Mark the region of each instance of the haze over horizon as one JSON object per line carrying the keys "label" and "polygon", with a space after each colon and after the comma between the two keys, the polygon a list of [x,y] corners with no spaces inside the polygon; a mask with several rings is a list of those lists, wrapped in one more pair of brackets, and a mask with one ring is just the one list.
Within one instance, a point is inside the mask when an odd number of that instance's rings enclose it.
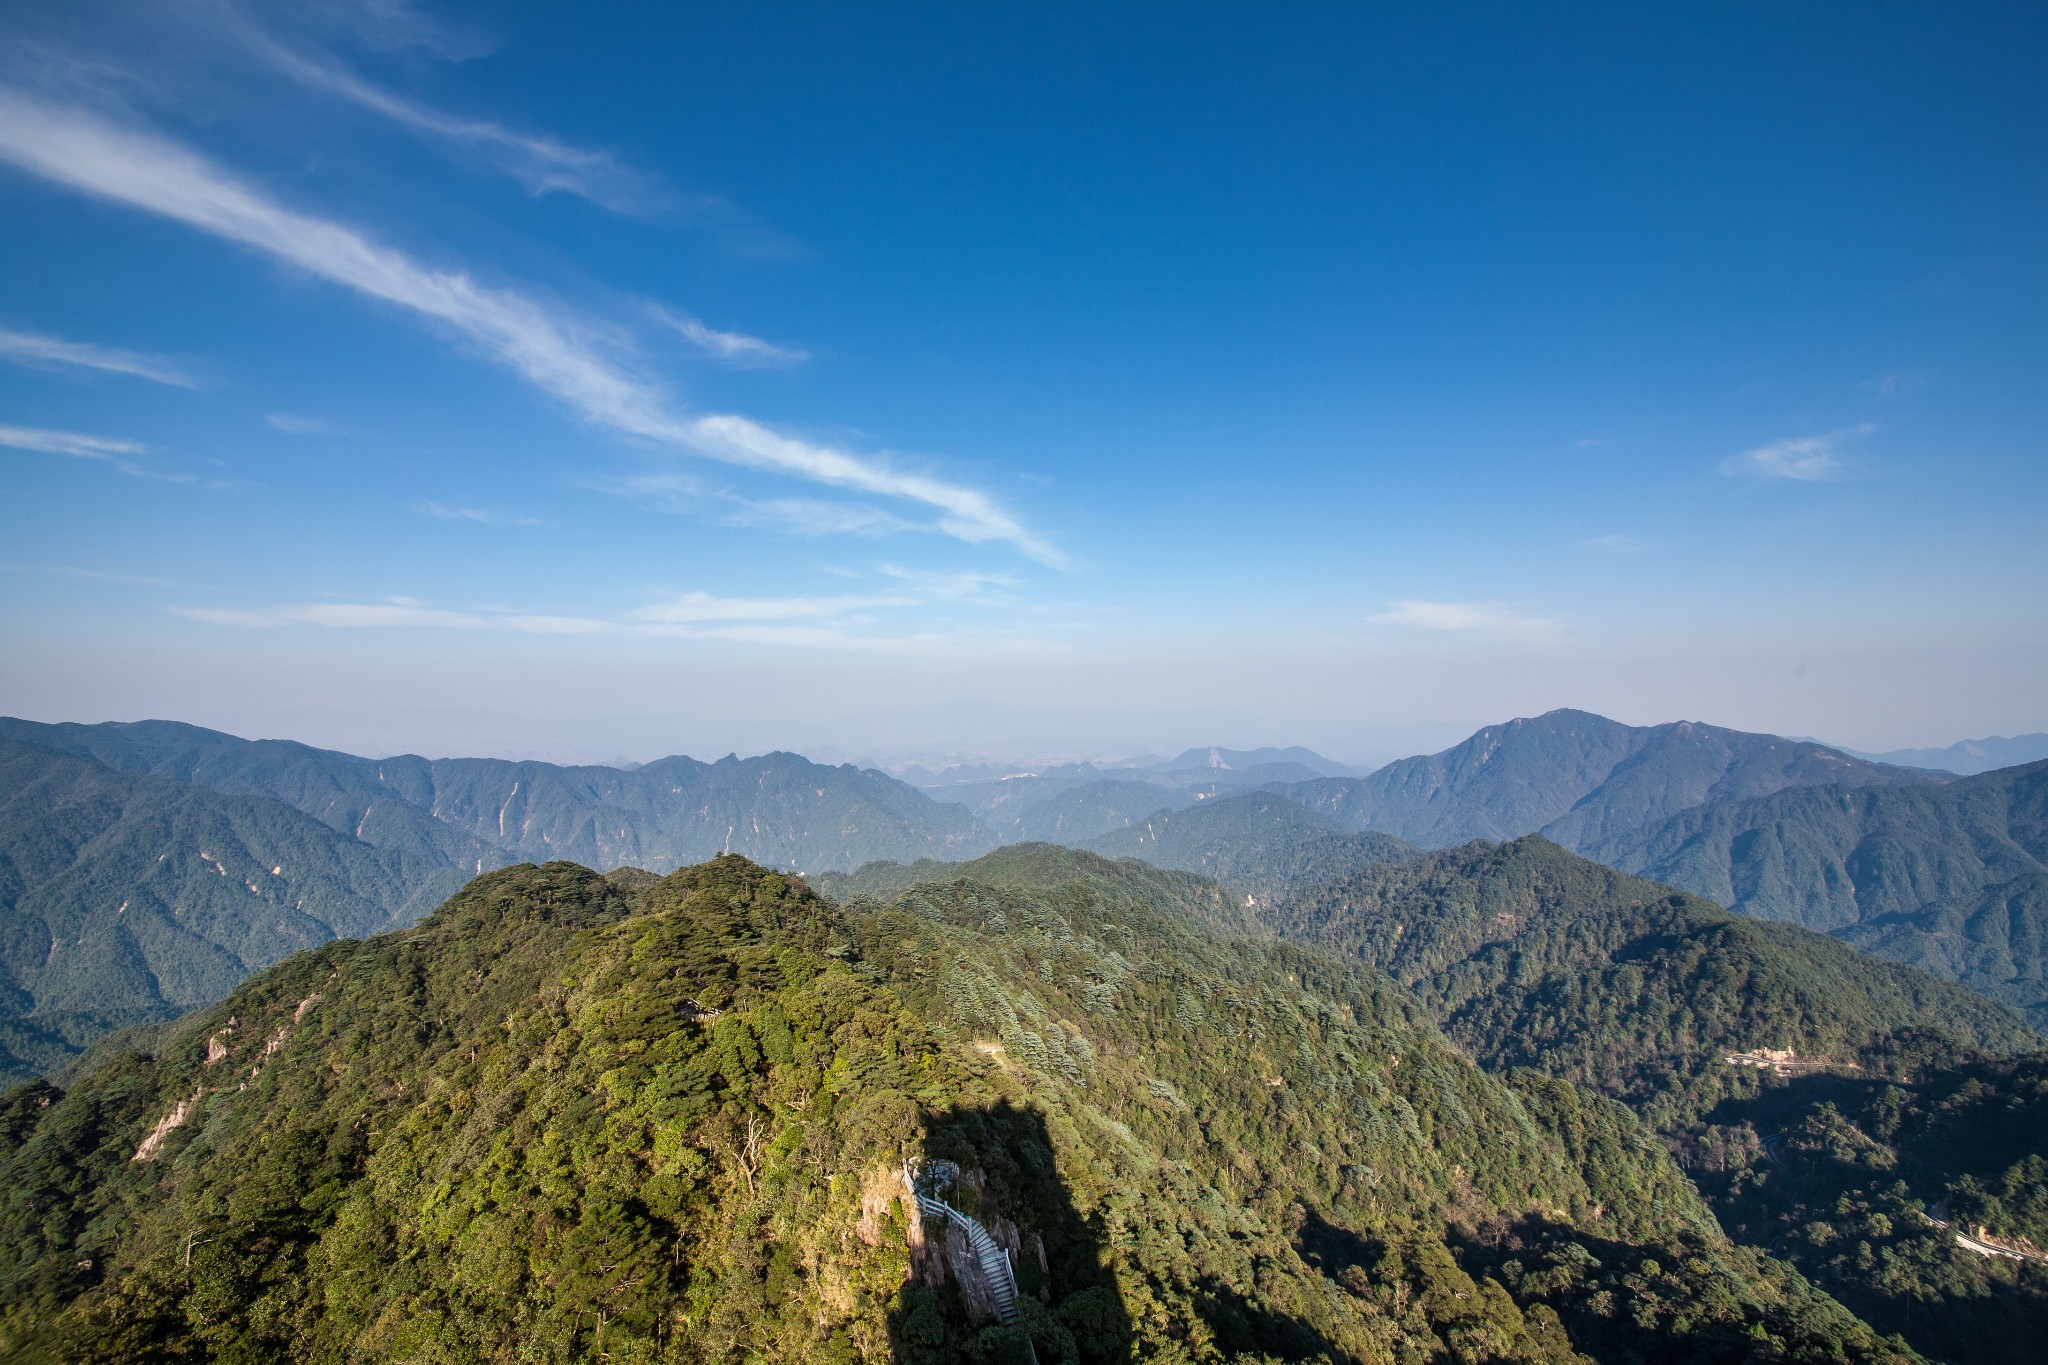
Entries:
{"label": "haze over horizon", "polygon": [[2047,17],[2035,7],[1622,7],[1265,13],[1154,7],[1012,11],[186,3],[12,5],[0,38],[0,475],[9,532],[0,550],[0,712],[42,721],[165,718],[358,752],[582,759],[795,749],[818,757],[1096,755],[1299,744],[1359,765],[1444,748],[1482,725],[1572,706],[1641,726],[1684,718],[1878,751],[2048,730],[2048,385]]}

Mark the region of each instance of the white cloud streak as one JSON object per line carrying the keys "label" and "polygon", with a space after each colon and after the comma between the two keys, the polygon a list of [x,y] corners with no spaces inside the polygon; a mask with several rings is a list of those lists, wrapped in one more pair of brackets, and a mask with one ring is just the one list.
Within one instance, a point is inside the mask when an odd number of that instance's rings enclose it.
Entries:
{"label": "white cloud streak", "polygon": [[196,381],[167,360],[126,350],[70,341],[37,333],[0,329],[0,356],[20,363],[64,365],[126,375],[176,387],[196,388]]}
{"label": "white cloud streak", "polygon": [[950,601],[971,601],[985,599],[1001,591],[1016,588],[1017,580],[1011,575],[973,571],[938,571],[909,569],[896,564],[884,563],[877,566],[877,571],[887,577],[906,584],[932,597]]}
{"label": "white cloud streak", "polygon": [[517,292],[480,285],[464,273],[433,270],[342,225],[286,209],[189,150],[153,135],[122,128],[81,110],[55,108],[0,86],[0,158],[58,184],[164,216],[282,260],[319,277],[449,325],[536,387],[613,430],[703,457],[838,487],[922,503],[939,511],[939,529],[969,543],[1001,542],[1049,565],[1063,562],[1057,550],[1029,532],[985,493],[829,446],[785,436],[741,415],[676,415],[658,390],[607,360],[580,330]]}
{"label": "white cloud streak", "polygon": [[55,430],[0,426],[0,444],[22,449],[92,459],[108,459],[116,456],[146,453],[147,447],[137,442]]}
{"label": "white cloud streak", "polygon": [[609,152],[578,147],[544,136],[513,132],[496,123],[453,116],[382,89],[338,65],[307,57],[250,28],[244,32],[251,49],[279,71],[306,87],[336,96],[411,130],[478,150],[498,168],[537,195],[560,192],[576,195],[614,212],[641,215],[660,207],[666,198],[656,180],[623,164]]}
{"label": "white cloud streak", "polygon": [[185,473],[157,471],[126,457],[146,454],[148,448],[138,442],[57,430],[0,426],[0,446],[102,462],[129,476],[180,483],[196,483],[194,476]]}
{"label": "white cloud streak", "polygon": [[186,605],[166,608],[174,615],[205,625],[250,631],[286,628],[498,631],[530,635],[636,637],[842,653],[986,659],[998,655],[1035,656],[1059,650],[1042,639],[1000,636],[978,631],[879,632],[868,628],[867,609],[918,604],[913,598],[722,598],[699,591],[647,607],[619,619],[524,614],[509,610],[435,608],[406,597],[370,602],[303,602],[256,608]]}
{"label": "white cloud streak", "polygon": [[1729,457],[1721,465],[1722,472],[1730,476],[1806,482],[1827,481],[1841,476],[1849,466],[1838,450],[1842,445],[1869,435],[1876,430],[1875,425],[1865,424],[1853,428],[1821,435],[1785,439]]}
{"label": "white cloud streak", "polygon": [[1556,619],[1519,616],[1497,602],[1462,603],[1404,599],[1390,602],[1387,610],[1369,617],[1370,622],[1441,632],[1531,633],[1549,630],[1559,624]]}
{"label": "white cloud streak", "polygon": [[160,577],[99,570],[71,565],[46,565],[38,566],[4,563],[0,568],[10,572],[51,575],[106,582],[163,588],[175,587],[171,581]]}
{"label": "white cloud streak", "polygon": [[290,435],[331,435],[337,433],[338,428],[323,420],[282,413],[272,413],[265,416],[266,425],[279,432]]}
{"label": "white cloud streak", "polygon": [[410,599],[395,599],[383,602],[365,603],[324,602],[288,604],[258,609],[182,606],[168,608],[173,614],[206,624],[253,629],[299,624],[342,629],[417,627],[464,630],[489,629],[544,635],[596,635],[616,632],[615,624],[590,618],[509,613],[488,613],[431,608]]}
{"label": "white cloud streak", "polygon": [[1645,543],[1641,537],[1627,533],[1613,533],[1588,538],[1579,542],[1580,547],[1618,554],[1634,553],[1643,549]]}
{"label": "white cloud streak", "polygon": [[490,526],[519,527],[537,527],[549,524],[538,518],[490,509],[428,501],[417,505],[415,509],[423,515],[443,520],[473,523]]}
{"label": "white cloud streak", "polygon": [[[923,600],[907,593],[756,598],[722,597],[699,590],[648,605],[616,619],[522,613],[511,609],[447,609],[404,597],[364,602],[327,601],[290,603],[254,608],[178,604],[166,609],[177,616],[207,625],[256,631],[296,626],[349,630],[374,629],[487,630],[536,635],[660,637],[862,652],[928,652],[969,647],[967,637],[931,633],[899,634],[859,633],[846,627],[868,624],[868,611],[919,606]],[[982,641],[982,646],[1011,649],[1026,647],[1018,641]]]}
{"label": "white cloud streak", "polygon": [[630,620],[660,624],[682,624],[706,622],[763,622],[838,617],[865,610],[917,606],[921,599],[903,594],[765,598],[724,598],[694,590],[670,600],[638,609],[630,615]]}
{"label": "white cloud streak", "polygon": [[808,353],[800,349],[780,346],[745,334],[714,329],[696,318],[657,306],[653,310],[655,315],[705,356],[729,365],[768,367],[797,364],[809,359]]}

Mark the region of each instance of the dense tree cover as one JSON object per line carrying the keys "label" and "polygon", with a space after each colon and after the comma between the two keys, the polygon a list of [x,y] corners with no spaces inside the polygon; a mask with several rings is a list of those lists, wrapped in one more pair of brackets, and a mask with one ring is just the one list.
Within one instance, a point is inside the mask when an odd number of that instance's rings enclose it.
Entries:
{"label": "dense tree cover", "polygon": [[1401,760],[1361,778],[1330,778],[1281,787],[1282,792],[1350,828],[1384,832],[1425,847],[1452,847],[1475,839],[1506,840],[1537,832],[1581,853],[1630,831],[1654,828],[1685,810],[1822,782],[1853,786],[1940,785],[1951,775],[1864,761],[1815,743],[1685,722],[1646,727],[1630,727],[1587,712],[1565,709],[1484,728],[1448,751]]}
{"label": "dense tree cover", "polygon": [[1356,869],[1400,861],[1420,850],[1391,836],[1369,832],[1347,833],[1331,820],[1275,792],[1256,792],[1204,802],[1182,809],[1156,809],[1130,827],[1088,842],[1089,849],[1110,857],[1134,857],[1160,867],[1200,873],[1266,903],[1307,883],[1325,882]]}
{"label": "dense tree cover", "polygon": [[[1947,1201],[1957,1219],[2032,1238],[2048,1235],[2048,1117],[2041,1057],[2002,1062],[1986,1056],[2040,1045],[2010,1012],[1945,981],[1857,954],[1832,939],[1791,926],[1743,920],[1695,898],[1575,857],[1534,836],[1505,845],[1479,844],[1344,878],[1279,907],[1269,920],[1280,933],[1355,954],[1411,985],[1452,1036],[1491,1068],[1535,1067],[1623,1098],[1659,1129],[1737,1238],[1786,1257],[1881,1328],[1944,1360],[2021,1360],[2044,1328],[2041,1269],[1973,1256],[1919,1212],[1920,1201]],[[1787,1077],[1726,1060],[1766,1048],[1836,1065]]]}
{"label": "dense tree cover", "polygon": [[828,898],[843,902],[855,897],[885,902],[920,884],[964,881],[1000,889],[1044,890],[1056,887],[1084,886],[1101,896],[1142,899],[1158,912],[1176,915],[1190,927],[1232,937],[1251,938],[1268,937],[1257,912],[1209,878],[1132,859],[1109,860],[1097,854],[1056,844],[1011,844],[971,861],[956,864],[925,859],[908,865],[876,860],[849,874],[825,873],[806,880]]}
{"label": "dense tree cover", "polygon": [[1957,1048],[2014,1053],[2040,1041],[2015,1014],[1967,990],[1911,969],[1866,957],[1821,934],[1743,919],[1701,900],[1569,854],[1538,835],[1500,845],[1476,844],[1354,874],[1283,902],[1266,917],[1276,933],[1357,956],[1414,988],[1452,1036],[1490,1066],[1533,1066],[1627,1100],[1664,1129],[1690,1121],[1725,1096],[1753,1093],[1759,1072],[1725,1064],[1726,1054],[1780,1048],[1810,1060],[1875,1065],[1902,1031],[1932,1030]]}
{"label": "dense tree cover", "polygon": [[2048,1251],[2048,1052],[2019,1059],[1930,1067],[1922,1054],[1899,1074],[1883,1078],[1834,1075],[1768,1083],[1752,1098],[1725,1103],[1680,1147],[1683,1157],[1731,1232],[1746,1242],[1770,1247],[1884,1330],[1901,1332],[1932,1358],[1955,1362],[2032,1362],[2048,1337],[2048,1263],[1983,1256],[1956,1245],[1957,1230],[2029,1253]]}
{"label": "dense tree cover", "polygon": [[1603,861],[1679,886],[1758,918],[1789,921],[1844,938],[1857,946],[1965,983],[2048,1024],[2048,760],[1935,786],[1887,788],[1803,787],[1764,798],[1705,807],[1626,837],[1608,839],[1586,850]]}
{"label": "dense tree cover", "polygon": [[433,857],[369,847],[280,802],[257,796],[225,795],[180,782],[115,772],[84,758],[0,739],[0,1085],[60,1066],[109,1029],[166,1017],[221,996],[251,972],[337,935],[358,936],[416,920],[461,884],[465,875]]}
{"label": "dense tree cover", "polygon": [[[1041,1361],[1406,1360],[1873,1360],[1906,1357],[1801,1279],[1724,1240],[1668,1157],[1623,1107],[1535,1074],[1490,1078],[1454,1052],[1405,992],[1382,976],[1309,949],[1208,933],[1145,869],[1087,859],[1080,880],[1016,871],[1009,888],[958,879],[832,906],[792,879],[723,857],[656,882],[555,863],[482,876],[416,929],[302,952],[174,1027],[150,1054],[106,1054],[64,1084],[21,1087],[0,1104],[0,1358],[93,1360],[996,1360],[1014,1358],[1016,1336],[970,1319],[955,1284],[933,1274],[933,1230],[905,1220],[897,1172],[906,1157],[958,1161],[961,1200],[1016,1250],[1027,1332]],[[1012,863],[1082,857],[1041,849]]]}

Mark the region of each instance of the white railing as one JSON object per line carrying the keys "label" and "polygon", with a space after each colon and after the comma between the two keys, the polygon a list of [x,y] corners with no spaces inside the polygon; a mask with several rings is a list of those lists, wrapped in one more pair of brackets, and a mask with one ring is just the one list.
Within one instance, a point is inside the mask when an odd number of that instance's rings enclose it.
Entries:
{"label": "white railing", "polygon": [[[938,1221],[951,1223],[962,1230],[979,1271],[987,1297],[996,1310],[1000,1322],[1006,1327],[1016,1327],[1018,1315],[1017,1303],[1018,1295],[1014,1266],[1007,1250],[994,1239],[980,1222],[942,1200],[922,1192],[911,1170],[906,1166],[903,1172],[904,1181],[922,1215]],[[1026,1341],[1032,1360],[1036,1364],[1035,1350]]]}

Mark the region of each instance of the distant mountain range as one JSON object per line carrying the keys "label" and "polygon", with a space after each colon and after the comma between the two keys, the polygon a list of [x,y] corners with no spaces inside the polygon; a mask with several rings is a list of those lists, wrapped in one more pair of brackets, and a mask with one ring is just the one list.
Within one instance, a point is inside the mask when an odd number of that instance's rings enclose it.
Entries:
{"label": "distant mountain range", "polygon": [[1221,782],[1176,792],[1141,814],[1146,794],[1167,789],[1070,772],[1052,797],[1012,788],[1001,830],[1212,875],[1246,893],[1272,895],[1342,867],[1386,860],[1331,840],[1367,832],[1428,849],[1541,834],[1564,848],[1670,884],[1757,918],[1791,921],[1971,986],[2048,1024],[2048,839],[2041,834],[2041,764],[1958,779],[1952,773],[1878,762],[1819,744],[1689,722],[1635,728],[1583,711],[1563,710],[1487,727],[1448,751],[1398,761],[1368,775],[1260,784],[1258,790],[1301,807],[1294,814],[1268,801],[1253,819],[1242,791]]}
{"label": "distant mountain range", "polygon": [[2009,738],[1998,736],[1962,741],[1942,748],[1926,749],[1903,749],[1873,754],[1844,748],[1840,751],[1874,761],[1897,765],[1942,770],[1959,775],[1969,775],[2048,759],[2048,733],[2032,733]]}
{"label": "distant mountain range", "polygon": [[920,790],[874,770],[823,766],[786,752],[710,763],[674,756],[631,769],[480,759],[364,758],[285,741],[253,741],[174,722],[58,726],[0,718],[0,1075],[26,1075],[59,1062],[108,1029],[164,1017],[218,996],[248,973],[310,944],[411,923],[468,877],[524,859],[664,871],[727,852],[812,875],[875,862],[963,861],[1010,842],[1047,841],[1210,876],[1257,904],[1424,850],[1540,833],[1558,845],[1767,919],[1789,920],[1951,978],[2048,1022],[2048,862],[2038,830],[2039,774],[2015,768],[1971,778],[1863,759],[1820,744],[1685,722],[1639,728],[1568,709],[1488,727],[1453,748],[1357,775],[1309,750],[1198,748],[1142,766],[1068,765]]}
{"label": "distant mountain range", "polygon": [[416,921],[473,875],[522,860],[571,859],[603,870],[626,864],[661,872],[731,850],[791,870],[847,869],[877,858],[972,857],[998,842],[970,814],[875,771],[817,765],[790,753],[706,763],[673,757],[630,770],[479,759],[363,758],[285,741],[252,741],[176,722],[55,726],[0,718],[0,1081],[49,1069],[112,1028],[166,1017],[219,997],[249,974],[297,950],[338,937],[358,937]]}
{"label": "distant mountain range", "polygon": [[1561,710],[1485,728],[1443,753],[1404,759],[1357,779],[1324,779],[1279,787],[1282,792],[1349,828],[1383,832],[1426,847],[1449,847],[1475,839],[1503,840],[1538,832],[1569,849],[1584,848],[1708,803],[1767,795],[1789,787],[1827,783],[1855,786],[1922,784],[1947,780],[1942,775],[1862,761],[1818,744],[1688,722],[1634,728],[1585,711]]}
{"label": "distant mountain range", "polygon": [[0,1083],[51,1068],[112,1028],[165,1019],[225,994],[250,973],[305,948],[339,937],[359,937],[417,919],[455,891],[478,868],[513,861],[499,851],[464,868],[429,849],[373,846],[272,798],[229,793],[146,774],[117,772],[89,759],[0,739]]}

